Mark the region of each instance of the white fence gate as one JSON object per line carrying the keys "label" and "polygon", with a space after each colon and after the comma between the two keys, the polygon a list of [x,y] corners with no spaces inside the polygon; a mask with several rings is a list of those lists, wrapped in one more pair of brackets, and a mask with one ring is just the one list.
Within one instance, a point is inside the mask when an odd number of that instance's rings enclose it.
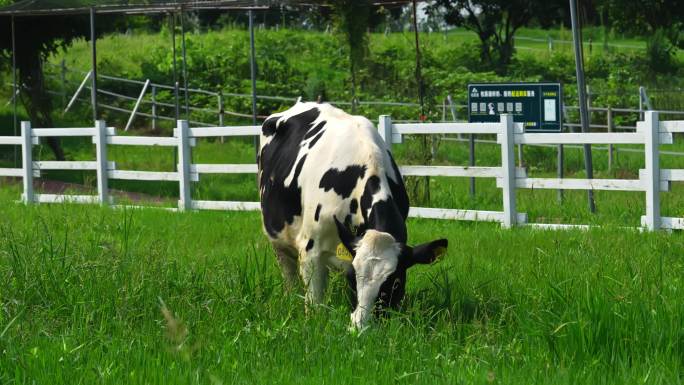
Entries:
{"label": "white fence gate", "polygon": [[[422,123],[400,124],[392,123],[390,116],[380,116],[379,133],[390,145],[402,142],[402,136],[408,134],[495,134],[501,149],[502,166],[498,167],[427,166],[400,166],[403,176],[434,176],[496,178],[503,197],[502,211],[490,211],[411,207],[409,215],[415,217],[444,219],[499,222],[505,227],[524,225],[548,228],[579,227],[574,225],[527,223],[527,215],[516,211],[516,190],[521,189],[551,189],[637,191],[646,192],[646,213],[641,219],[641,225],[648,230],[663,229],[684,229],[684,218],[661,217],[659,193],[668,190],[671,181],[684,181],[684,169],[659,169],[659,144],[672,144],[672,133],[684,131],[684,121],[659,121],[657,112],[648,111],[634,133],[524,133],[522,125],[514,123],[511,115],[502,115],[500,123]],[[78,128],[32,128],[29,122],[22,122],[21,135],[0,137],[0,145],[22,146],[22,168],[0,168],[0,176],[23,177],[22,202],[30,203],[72,202],[110,204],[108,179],[156,181],[179,181],[179,210],[203,209],[218,210],[260,210],[259,202],[219,201],[192,200],[190,183],[198,181],[201,174],[257,173],[257,164],[192,164],[191,153],[197,138],[240,136],[259,136],[261,126],[213,127],[189,127],[187,121],[179,120],[173,137],[118,136],[114,128],[106,127],[104,121],[96,121],[94,127]],[[524,169],[515,167],[514,147],[519,144],[644,144],[645,168],[639,171],[639,179],[581,179],[529,178]],[[107,161],[107,145],[164,146],[177,148],[178,158],[177,172],[161,172],[118,170],[115,163]],[[40,170],[96,170],[98,195],[73,195],[35,194],[33,190],[33,177],[40,177]],[[32,147],[40,137],[57,137],[78,136],[91,137],[96,147],[96,161],[32,161]]]}

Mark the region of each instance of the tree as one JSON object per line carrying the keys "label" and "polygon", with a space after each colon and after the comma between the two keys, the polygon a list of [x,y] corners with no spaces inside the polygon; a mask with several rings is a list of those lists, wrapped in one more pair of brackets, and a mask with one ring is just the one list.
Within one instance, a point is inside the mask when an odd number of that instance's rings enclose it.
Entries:
{"label": "tree", "polygon": [[658,30],[663,30],[667,37],[673,45],[684,49],[684,38],[682,31],[684,28],[684,2],[680,0],[633,0],[629,1],[621,0],[599,0],[599,7],[607,12],[609,17],[611,26],[622,32],[630,32],[645,35],[654,33]]}
{"label": "tree", "polygon": [[514,53],[514,35],[519,28],[525,26],[537,15],[543,16],[553,14],[558,14],[557,10],[564,4],[567,8],[567,3],[556,0],[541,1],[537,0],[435,0],[427,8],[427,12],[430,17],[444,16],[445,23],[465,28],[476,33],[480,41],[480,49],[481,59],[483,63],[492,67],[500,73],[504,72]]}
{"label": "tree", "polygon": [[[367,32],[369,25],[369,20],[371,13],[371,4],[363,0],[332,0],[331,3],[333,11],[333,19],[336,31],[347,46],[350,66],[352,100],[356,100],[357,77],[358,71],[367,55],[368,51],[368,39]],[[352,110],[355,110],[355,104],[352,104]]]}
{"label": "tree", "polygon": [[[43,64],[48,57],[56,52],[69,46],[75,38],[90,36],[90,25],[88,15],[76,15],[72,16],[46,16],[15,16],[16,52],[16,61],[18,72],[18,84],[20,84],[20,99],[26,110],[33,125],[37,127],[55,127],[51,114],[53,110],[52,99],[47,92],[45,79],[43,71]],[[0,22],[0,52],[8,58],[11,54],[11,17],[1,17]],[[99,16],[97,28],[100,34],[117,28],[125,28],[126,25],[121,23],[121,18]],[[64,160],[64,153],[60,145],[60,139],[49,137],[48,144],[58,160]],[[11,1],[4,0],[7,4]]]}
{"label": "tree", "polygon": [[646,54],[647,64],[653,73],[671,73],[677,71],[676,54],[677,49],[684,49],[684,3],[680,0],[644,0],[632,1],[602,0],[599,6],[607,15],[611,26],[620,32],[647,35],[647,47]]}

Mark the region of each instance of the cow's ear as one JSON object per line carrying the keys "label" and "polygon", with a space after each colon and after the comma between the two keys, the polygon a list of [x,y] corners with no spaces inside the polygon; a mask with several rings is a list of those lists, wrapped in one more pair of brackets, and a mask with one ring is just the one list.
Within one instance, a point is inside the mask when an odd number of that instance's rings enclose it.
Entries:
{"label": "cow's ear", "polygon": [[353,256],[355,256],[355,244],[356,238],[352,232],[334,216],[334,219],[337,230],[338,235],[342,243],[350,253]]}
{"label": "cow's ear", "polygon": [[445,239],[441,239],[426,243],[413,247],[409,257],[408,267],[412,266],[415,264],[429,264],[435,261],[440,256],[446,252],[448,245],[448,241]]}

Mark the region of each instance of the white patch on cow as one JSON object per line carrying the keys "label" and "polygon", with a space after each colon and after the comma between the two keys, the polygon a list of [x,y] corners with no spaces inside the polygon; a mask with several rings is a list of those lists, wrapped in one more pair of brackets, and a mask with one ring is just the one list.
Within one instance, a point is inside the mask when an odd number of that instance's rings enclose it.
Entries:
{"label": "white patch on cow", "polygon": [[352,324],[358,328],[363,327],[372,313],[381,286],[385,281],[396,269],[401,250],[401,246],[390,234],[373,230],[368,230],[360,242],[356,250],[356,256],[352,263],[356,272],[357,294],[358,303],[357,307],[351,315]]}

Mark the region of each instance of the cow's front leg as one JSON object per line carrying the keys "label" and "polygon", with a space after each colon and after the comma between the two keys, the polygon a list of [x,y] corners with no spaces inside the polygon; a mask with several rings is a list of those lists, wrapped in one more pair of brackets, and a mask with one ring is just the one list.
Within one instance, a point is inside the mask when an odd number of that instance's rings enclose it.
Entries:
{"label": "cow's front leg", "polygon": [[327,285],[328,273],[327,265],[324,263],[323,256],[317,248],[315,246],[306,248],[309,249],[303,251],[300,263],[300,273],[306,289],[305,297],[307,309],[312,305],[319,304],[323,302],[325,290]]}

